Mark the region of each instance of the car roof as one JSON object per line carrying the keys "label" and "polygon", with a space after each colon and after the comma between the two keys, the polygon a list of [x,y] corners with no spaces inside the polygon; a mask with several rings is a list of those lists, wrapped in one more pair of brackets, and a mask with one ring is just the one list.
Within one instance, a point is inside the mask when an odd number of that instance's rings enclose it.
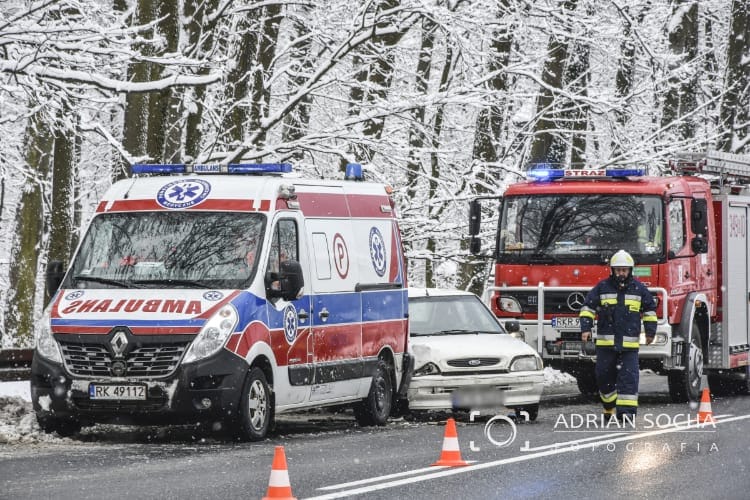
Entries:
{"label": "car roof", "polygon": [[441,288],[430,288],[408,287],[408,297],[412,298],[417,297],[442,296],[476,296],[473,293],[457,289]]}

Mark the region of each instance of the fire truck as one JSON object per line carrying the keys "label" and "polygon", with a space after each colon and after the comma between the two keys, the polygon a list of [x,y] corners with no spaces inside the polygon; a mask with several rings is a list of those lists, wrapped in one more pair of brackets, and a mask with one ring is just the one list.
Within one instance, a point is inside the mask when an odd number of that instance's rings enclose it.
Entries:
{"label": "fire truck", "polygon": [[575,376],[580,392],[592,395],[597,392],[594,373],[595,353],[594,342],[581,342],[578,314],[588,291],[610,273],[609,259],[617,250],[624,249],[635,258],[634,275],[650,289],[657,303],[658,325],[655,341],[648,346],[641,331],[640,365],[667,377],[670,396],[673,402],[698,401],[703,374],[707,376],[712,391],[747,393],[750,388],[748,369],[750,346],[750,260],[748,238],[750,227],[750,158],[724,152],[682,153],[669,160],[665,174],[648,175],[648,168],[615,168],[559,169],[540,164],[527,171],[527,180],[509,186],[501,197],[479,197],[470,201],[470,248],[475,255],[481,255],[481,203],[499,199],[499,215],[494,253],[494,280],[484,293],[494,313],[517,335],[536,348],[547,364]]}

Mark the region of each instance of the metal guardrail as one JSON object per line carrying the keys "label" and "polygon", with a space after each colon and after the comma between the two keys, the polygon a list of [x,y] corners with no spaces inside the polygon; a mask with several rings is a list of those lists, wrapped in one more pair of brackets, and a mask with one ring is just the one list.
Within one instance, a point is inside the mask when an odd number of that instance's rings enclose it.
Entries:
{"label": "metal guardrail", "polygon": [[33,354],[33,349],[6,349],[0,351],[0,381],[11,381],[26,380],[30,379]]}

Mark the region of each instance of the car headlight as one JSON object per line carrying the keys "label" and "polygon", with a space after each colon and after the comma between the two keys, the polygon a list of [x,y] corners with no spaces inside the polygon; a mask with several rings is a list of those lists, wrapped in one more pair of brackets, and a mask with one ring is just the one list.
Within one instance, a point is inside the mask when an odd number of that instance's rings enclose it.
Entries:
{"label": "car headlight", "polygon": [[62,364],[62,358],[59,346],[57,342],[54,338],[51,331],[50,314],[50,307],[46,308],[41,320],[41,327],[36,339],[36,352],[45,358],[56,363]]}
{"label": "car headlight", "polygon": [[238,322],[238,314],[235,308],[231,304],[227,304],[217,311],[206,323],[191,344],[183,360],[183,363],[190,363],[205,358],[214,354],[222,348],[230,335],[234,330]]}
{"label": "car headlight", "polygon": [[529,355],[525,356],[521,356],[517,357],[511,362],[510,367],[510,372],[521,371],[533,371],[542,369],[541,363],[541,359],[536,356]]}
{"label": "car headlight", "polygon": [[419,368],[415,370],[412,376],[415,377],[429,375],[435,375],[440,374],[440,370],[436,364],[429,362]]}

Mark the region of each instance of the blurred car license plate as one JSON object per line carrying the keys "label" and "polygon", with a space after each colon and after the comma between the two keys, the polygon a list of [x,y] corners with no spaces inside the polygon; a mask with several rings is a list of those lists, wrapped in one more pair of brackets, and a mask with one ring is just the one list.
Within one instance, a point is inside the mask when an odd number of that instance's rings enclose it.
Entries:
{"label": "blurred car license plate", "polygon": [[579,317],[571,316],[573,317],[564,317],[552,317],[552,327],[559,329],[576,329],[580,328],[580,324]]}
{"label": "blurred car license plate", "polygon": [[117,385],[89,384],[89,396],[91,399],[106,400],[146,400],[146,387],[143,385]]}

